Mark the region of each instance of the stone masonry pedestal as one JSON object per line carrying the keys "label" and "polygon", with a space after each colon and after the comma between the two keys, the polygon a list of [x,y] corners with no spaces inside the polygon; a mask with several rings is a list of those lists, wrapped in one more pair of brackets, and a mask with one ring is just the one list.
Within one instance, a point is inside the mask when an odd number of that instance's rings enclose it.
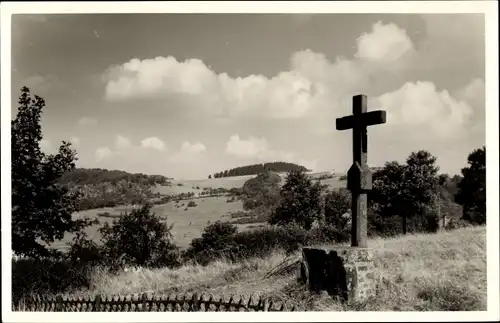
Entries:
{"label": "stone masonry pedestal", "polygon": [[376,284],[375,269],[373,261],[373,251],[367,248],[349,247],[306,247],[302,249],[301,280],[308,285],[311,291],[320,292],[325,290],[333,297],[346,301],[362,301],[370,297],[375,296],[376,290]]}

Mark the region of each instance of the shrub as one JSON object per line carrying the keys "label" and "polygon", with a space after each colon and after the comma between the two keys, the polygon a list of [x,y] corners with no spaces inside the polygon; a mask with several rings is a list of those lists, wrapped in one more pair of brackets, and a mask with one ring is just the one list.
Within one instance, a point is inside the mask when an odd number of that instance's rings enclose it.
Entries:
{"label": "shrub", "polygon": [[288,253],[292,253],[294,252],[307,243],[307,231],[296,225],[289,225],[291,226],[279,227],[270,227],[249,231],[245,231],[240,233],[235,236],[236,244],[239,246],[240,258],[259,257],[264,257],[268,255],[276,249],[281,249]]}
{"label": "shrub", "polygon": [[390,237],[400,235],[402,232],[402,222],[400,216],[392,216],[384,217],[377,213],[373,209],[369,208],[367,213],[368,221],[368,235],[373,236]]}
{"label": "shrub", "polygon": [[250,210],[262,206],[270,209],[275,207],[279,201],[279,184],[281,180],[281,177],[268,171],[265,171],[257,176],[246,181],[241,190],[243,197],[243,208],[246,210]]}
{"label": "shrub", "polygon": [[242,217],[237,219],[230,222],[232,224],[243,224],[258,223],[262,223],[267,221],[264,220],[263,222],[262,220],[255,217],[250,216],[248,217]]}
{"label": "shrub", "polygon": [[104,253],[101,247],[96,244],[93,240],[87,239],[87,234],[84,232],[78,232],[73,239],[71,243],[68,243],[69,248],[66,254],[66,258],[73,267],[83,267],[85,266],[90,267],[102,264],[106,261]]}
{"label": "shrub", "polygon": [[344,215],[351,212],[351,195],[347,189],[341,189],[333,190],[325,196],[325,212],[324,210],[325,218],[325,223],[329,225],[333,226],[341,230],[346,227],[346,223],[347,219]]}
{"label": "shrub", "polygon": [[187,207],[195,207],[198,205],[193,201],[189,201],[187,205]]}
{"label": "shrub", "polygon": [[213,260],[224,256],[229,257],[235,250],[235,245],[234,236],[237,232],[237,227],[227,222],[216,221],[216,222],[205,227],[201,237],[193,239],[186,253],[186,258],[194,261],[202,265],[206,265]]}
{"label": "shrub", "polygon": [[24,297],[28,297],[33,294],[52,294],[68,292],[79,289],[90,287],[91,277],[82,267],[75,267],[66,260],[62,258],[56,259],[42,258],[38,259],[28,258],[24,258],[17,260],[12,259],[12,299],[13,303],[18,303],[18,301]]}
{"label": "shrub", "polygon": [[280,200],[279,204],[269,218],[269,224],[286,225],[294,223],[301,226],[307,230],[311,229],[314,222],[321,218],[323,211],[323,204],[322,197],[323,187],[318,180],[314,184],[304,171],[292,171],[288,173],[286,181],[280,191]]}
{"label": "shrub", "polygon": [[147,204],[129,213],[125,213],[118,221],[113,221],[112,227],[107,223],[99,230],[102,236],[104,251],[108,259],[113,261],[120,265],[133,265],[149,267],[163,267],[161,266],[174,267],[179,265],[179,256],[178,247],[171,242],[172,236],[171,232],[173,225],[169,226],[161,219],[151,212],[151,205]]}
{"label": "shrub", "polygon": [[242,211],[234,211],[229,214],[231,218],[235,218],[248,217],[248,215],[249,213]]}

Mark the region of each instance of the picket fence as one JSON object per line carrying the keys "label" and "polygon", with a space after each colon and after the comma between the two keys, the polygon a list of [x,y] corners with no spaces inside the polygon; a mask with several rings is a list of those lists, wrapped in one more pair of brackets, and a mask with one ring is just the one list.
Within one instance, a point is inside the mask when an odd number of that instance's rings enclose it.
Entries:
{"label": "picket fence", "polygon": [[62,312],[186,312],[209,311],[242,312],[263,311],[276,312],[291,311],[295,311],[295,306],[287,308],[285,303],[276,304],[261,297],[255,300],[250,297],[246,302],[242,296],[237,300],[232,297],[227,302],[224,297],[217,299],[212,296],[208,297],[195,293],[191,297],[185,296],[157,296],[145,294],[139,295],[116,296],[96,295],[95,297],[47,296],[35,296],[25,299],[14,310],[23,311]]}

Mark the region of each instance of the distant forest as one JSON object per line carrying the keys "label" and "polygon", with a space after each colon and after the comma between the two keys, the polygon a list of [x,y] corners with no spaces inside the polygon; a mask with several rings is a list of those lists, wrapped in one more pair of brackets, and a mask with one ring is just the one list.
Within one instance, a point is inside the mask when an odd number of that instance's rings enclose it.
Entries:
{"label": "distant forest", "polygon": [[111,170],[95,168],[76,168],[76,169],[63,175],[61,179],[61,184],[78,185],[95,185],[105,183],[109,183],[114,185],[123,180],[127,182],[146,185],[154,185],[156,184],[165,185],[169,183],[168,178],[161,175],[148,175],[140,173],[136,173],[134,174],[118,170]]}
{"label": "distant forest", "polygon": [[71,191],[80,195],[78,209],[79,211],[83,210],[107,207],[114,207],[118,205],[137,204],[141,203],[155,196],[152,189],[157,183],[165,186],[170,185],[169,178],[159,175],[133,174],[124,171],[116,170],[78,168],[63,175],[60,181],[61,184],[65,186]]}
{"label": "distant forest", "polygon": [[[214,178],[218,178],[238,176],[255,175],[262,173],[265,170],[277,172],[287,172],[293,170],[311,171],[303,166],[291,163],[283,162],[269,162],[271,163],[257,164],[243,166],[231,169],[222,171],[213,175]],[[209,178],[212,178],[212,175],[209,175]]]}

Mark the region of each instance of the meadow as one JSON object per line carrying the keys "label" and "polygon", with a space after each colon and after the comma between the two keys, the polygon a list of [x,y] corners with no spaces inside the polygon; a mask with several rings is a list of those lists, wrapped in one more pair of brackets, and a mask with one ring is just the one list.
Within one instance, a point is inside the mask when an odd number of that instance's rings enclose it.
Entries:
{"label": "meadow", "polygon": [[[175,224],[172,231],[174,243],[183,249],[188,247],[192,239],[199,237],[206,226],[219,220],[224,221],[231,221],[230,213],[244,210],[241,201],[227,202],[228,197],[224,196],[210,197],[199,197],[198,194],[205,188],[217,188],[221,187],[226,189],[241,188],[246,181],[255,176],[239,176],[215,179],[193,180],[173,180],[171,186],[156,186],[156,191],[163,195],[176,195],[182,193],[195,192],[195,198],[183,200],[176,203],[172,201],[164,204],[154,205],[152,210],[169,224]],[[133,209],[130,205],[111,208],[102,208],[82,211],[75,214],[74,218],[87,217],[93,219],[98,218],[101,225],[95,225],[84,229],[89,238],[97,242],[101,239],[98,230],[104,222],[110,223],[123,212],[129,212]],[[331,188],[346,187],[346,180],[340,180],[340,174],[332,178],[321,180],[322,184],[327,185]],[[71,242],[73,235],[68,232],[63,239],[54,243],[50,247],[62,250],[68,248],[67,243]],[[260,225],[257,223],[250,224],[236,224],[240,232]],[[186,207],[191,199],[198,205],[194,207]],[[310,176],[315,179],[325,173],[315,173]],[[108,212],[110,217],[98,215]],[[286,174],[280,174],[283,178]]]}
{"label": "meadow", "polygon": [[205,293],[220,297],[232,295],[244,296],[247,300],[250,296],[262,296],[274,301],[286,302],[296,306],[298,310],[317,311],[408,311],[486,310],[487,299],[486,286],[486,226],[464,228],[432,234],[409,235],[385,239],[377,238],[369,240],[369,246],[376,251],[375,262],[378,278],[377,296],[360,303],[340,303],[324,294],[313,294],[297,280],[300,253],[288,257],[278,251],[265,258],[255,258],[234,264],[224,260],[218,260],[205,267],[194,265],[186,265],[177,269],[149,269],[127,270],[114,275],[98,270],[93,275],[91,288],[77,291],[71,295],[84,296],[100,294],[115,294],[153,293],[158,294],[181,293]]}

